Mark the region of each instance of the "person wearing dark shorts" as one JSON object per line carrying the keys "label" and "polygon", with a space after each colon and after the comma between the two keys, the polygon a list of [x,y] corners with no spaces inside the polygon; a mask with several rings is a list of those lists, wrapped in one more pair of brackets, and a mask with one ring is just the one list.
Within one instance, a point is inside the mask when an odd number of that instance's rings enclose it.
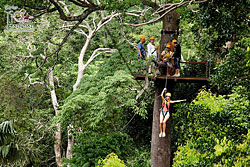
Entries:
{"label": "person wearing dark shorts", "polygon": [[174,76],[176,77],[180,77],[180,68],[181,52],[181,48],[180,44],[178,44],[176,39],[172,40],[172,42],[175,48],[174,51],[174,56],[173,54],[175,67],[175,72]]}

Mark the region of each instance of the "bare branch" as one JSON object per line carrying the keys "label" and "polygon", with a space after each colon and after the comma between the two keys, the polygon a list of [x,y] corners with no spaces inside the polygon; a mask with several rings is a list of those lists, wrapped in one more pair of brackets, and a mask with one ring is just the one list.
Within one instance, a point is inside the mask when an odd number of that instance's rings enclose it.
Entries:
{"label": "bare branch", "polygon": [[[101,54],[108,53],[110,54],[116,52],[117,50],[116,49],[104,48],[99,48],[97,49],[93,52],[91,56],[88,60],[86,64],[84,66],[86,67],[97,57]],[[101,51],[103,52],[98,52]]]}
{"label": "bare branch", "polygon": [[145,15],[146,12],[150,9],[152,8],[149,8],[151,7],[147,8],[143,10],[137,9],[139,10],[133,10],[126,12],[127,15],[139,17]]}
{"label": "bare branch", "polygon": [[159,10],[157,9],[155,13],[154,13],[151,15],[159,14],[163,12],[165,12],[160,16],[149,21],[143,23],[137,24],[123,23],[126,25],[135,27],[151,24],[156,22],[160,20],[166,15],[176,9],[182,6],[190,4],[197,4],[204,3],[210,0],[197,1],[191,0],[193,1],[185,1],[183,0],[179,3],[172,4],[166,8],[161,9]]}
{"label": "bare branch", "polygon": [[55,76],[54,78],[58,81],[57,82],[58,87],[62,88],[60,87],[62,87],[60,84],[59,78]]}
{"label": "bare branch", "polygon": [[94,13],[94,16],[92,20],[93,21],[94,29],[96,29],[96,25],[95,20],[96,13]]}
{"label": "bare branch", "polygon": [[104,18],[102,18],[102,19],[98,24],[96,30],[95,28],[95,32],[96,32],[102,27],[109,22],[115,17],[119,16],[121,14],[119,13],[112,12],[112,14]]}
{"label": "bare branch", "polygon": [[57,1],[60,3],[63,5],[64,5],[64,9],[68,15],[69,13],[70,15],[70,12],[67,7],[65,3],[61,1]]}
{"label": "bare branch", "polygon": [[136,99],[137,101],[142,94],[143,94],[146,89],[148,89],[149,83],[148,75],[146,75],[145,78],[145,82],[146,82],[144,87],[139,93],[136,97]]}
{"label": "bare branch", "polygon": [[27,86],[28,88],[30,85],[41,84],[39,85],[44,85],[44,83],[42,82],[36,81],[32,82],[32,81],[29,74],[25,73],[26,77],[28,77],[29,82]]}
{"label": "bare branch", "polygon": [[193,11],[192,5],[193,1],[190,1],[189,6],[191,11],[195,13],[199,12],[194,10]]}
{"label": "bare branch", "polygon": [[[76,32],[80,34],[82,34],[87,37],[88,35],[81,29],[77,30],[74,30],[74,32]],[[69,30],[71,29],[67,27],[73,27],[71,26],[62,26],[64,27],[60,27],[65,30]]]}
{"label": "bare branch", "polygon": [[89,24],[86,20],[83,20],[83,23],[87,26],[85,26],[88,30],[90,34],[93,30],[92,30],[90,25]]}

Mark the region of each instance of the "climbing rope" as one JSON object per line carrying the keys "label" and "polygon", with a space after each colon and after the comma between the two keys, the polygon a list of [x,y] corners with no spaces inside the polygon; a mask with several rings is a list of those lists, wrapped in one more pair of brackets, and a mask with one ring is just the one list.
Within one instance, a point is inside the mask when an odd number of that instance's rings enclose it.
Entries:
{"label": "climbing rope", "polygon": [[[168,76],[166,74],[165,86],[164,88],[168,89],[167,88],[167,80]],[[168,72],[168,64],[167,66],[167,74]]]}

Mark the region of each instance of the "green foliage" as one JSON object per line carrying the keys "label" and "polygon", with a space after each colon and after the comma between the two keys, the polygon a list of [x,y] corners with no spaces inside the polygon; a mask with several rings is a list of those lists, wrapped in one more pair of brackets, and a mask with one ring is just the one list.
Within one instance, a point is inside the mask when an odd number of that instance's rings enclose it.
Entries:
{"label": "green foliage", "polygon": [[[114,133],[107,133],[103,134],[90,132],[88,133],[87,132],[80,134],[75,140],[74,148],[73,149],[73,157],[70,161],[73,167],[84,166],[86,167],[91,166],[97,165],[100,158],[104,158],[107,154],[111,153],[115,153],[116,154],[123,159],[125,159],[132,152],[130,152],[132,144],[132,140],[128,135],[120,133],[112,132]],[[107,165],[106,162],[108,162],[113,161],[115,157],[111,156],[109,160],[103,161],[103,165]],[[111,163],[119,163],[115,161]]]}
{"label": "green foliage", "polygon": [[150,148],[145,147],[145,145],[138,148],[134,148],[136,149],[134,150],[132,155],[129,158],[128,157],[126,162],[128,166],[135,167],[150,167],[151,165],[151,159]]}
{"label": "green foliage", "polygon": [[244,139],[242,143],[237,143],[232,140],[228,140],[225,136],[222,140],[216,139],[215,138],[216,144],[213,148],[215,150],[212,152],[207,152],[203,154],[196,149],[195,148],[195,141],[188,141],[184,146],[180,146],[177,151],[174,160],[174,167],[185,166],[185,167],[192,166],[206,166],[225,167],[230,166],[234,167],[243,166],[248,166],[250,165],[249,160],[250,162],[250,152],[249,154],[250,148],[250,132],[248,132],[248,134],[244,136]]}
{"label": "green foliage", "polygon": [[174,158],[174,167],[183,167],[200,166],[208,165],[210,164],[205,164],[201,161],[207,157],[206,153],[205,155],[204,155],[199,152],[195,149],[195,141],[188,141],[184,146],[178,147],[178,149]]}
{"label": "green foliage", "polygon": [[63,122],[73,120],[75,119],[74,115],[81,118],[78,123],[85,125],[84,129],[85,128],[105,129],[104,127],[107,126],[112,129],[112,124],[117,121],[120,122],[122,118],[121,112],[133,107],[137,103],[134,98],[135,92],[127,93],[128,89],[133,86],[134,82],[131,75],[127,74],[123,71],[117,71],[114,75],[110,76],[100,79],[94,75],[85,75],[85,79],[83,81],[80,85],[78,90],[73,93],[66,101],[60,113],[60,118]]}
{"label": "green foliage", "polygon": [[6,143],[10,141],[9,140],[15,136],[15,130],[14,130],[12,121],[5,121],[0,124],[0,154],[1,160],[5,159],[10,154],[10,150],[13,143],[8,143],[8,144]]}
{"label": "green foliage", "polygon": [[112,10],[118,10],[125,11],[132,6],[137,5],[135,4],[139,4],[139,1],[135,0],[123,0],[118,3],[114,1],[110,0],[104,0],[101,2],[101,6],[103,6],[107,9]]}
{"label": "green foliage", "polygon": [[222,96],[216,96],[214,93],[214,95],[209,91],[201,90],[201,91],[197,96],[195,100],[193,100],[193,104],[198,106],[200,105],[205,107],[209,109],[212,113],[221,112],[222,112],[223,109],[225,105],[226,101],[226,99]]}
{"label": "green foliage", "polygon": [[211,76],[211,81],[213,85],[218,87],[219,90],[223,93],[230,92],[233,88],[241,85],[246,86],[249,91],[250,80],[249,76],[250,76],[249,70],[250,68],[246,66],[248,60],[245,58],[249,53],[245,50],[241,48],[237,47],[236,48],[232,50],[226,55],[225,59],[220,62],[221,63],[217,65],[215,69],[215,74]]}
{"label": "green foliage", "polygon": [[213,31],[217,32],[218,34],[216,43],[221,46],[223,45],[223,42],[229,41],[235,37],[232,36],[237,36],[241,34],[242,34],[246,35],[248,31],[246,30],[249,28],[247,23],[249,20],[248,15],[249,17],[249,11],[245,10],[245,6],[249,6],[250,2],[246,0],[236,0],[238,1],[230,0],[222,0],[220,1],[208,2],[201,5],[200,12],[199,12],[202,22],[203,23],[201,23],[203,27],[209,28],[209,32],[207,33],[213,33]]}
{"label": "green foliage", "polygon": [[117,155],[113,153],[111,153],[103,160],[99,160],[98,162],[98,166],[96,167],[126,167],[126,166],[123,161],[119,159]]}
{"label": "green foliage", "polygon": [[234,166],[234,162],[238,162],[244,164],[247,162],[247,157],[249,156],[249,152],[245,151],[243,146],[240,154],[235,147],[241,148],[237,145],[241,145],[246,142],[244,135],[247,134],[250,127],[249,120],[250,120],[249,113],[249,102],[246,90],[244,87],[238,87],[226,98],[220,95],[218,96],[212,94],[211,92],[202,90],[190,106],[186,105],[186,104],[178,106],[178,111],[173,114],[174,121],[173,126],[174,134],[178,134],[176,139],[178,144],[174,146],[177,148],[174,160],[174,166],[205,166],[203,165],[213,166],[217,164],[228,164],[225,166]]}

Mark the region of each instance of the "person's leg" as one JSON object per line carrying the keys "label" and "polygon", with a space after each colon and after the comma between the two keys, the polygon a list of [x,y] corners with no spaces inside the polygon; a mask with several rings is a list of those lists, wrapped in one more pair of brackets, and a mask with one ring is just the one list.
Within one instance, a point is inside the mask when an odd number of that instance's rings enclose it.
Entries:
{"label": "person's leg", "polygon": [[179,77],[180,75],[180,69],[176,69],[176,76]]}
{"label": "person's leg", "polygon": [[177,62],[178,64],[177,58],[174,58],[174,60],[175,72],[174,76],[177,76],[178,65]]}
{"label": "person's leg", "polygon": [[163,126],[163,122],[164,118],[161,110],[160,115],[160,132],[159,137],[162,137]]}
{"label": "person's leg", "polygon": [[168,74],[169,76],[171,72],[173,67],[174,66],[170,65],[167,67],[169,68],[168,70]]}
{"label": "person's leg", "polygon": [[180,77],[180,61],[179,60],[181,59],[178,59],[177,62],[177,76]]}
{"label": "person's leg", "polygon": [[170,116],[169,112],[168,111],[163,121],[163,130],[162,137],[165,137],[166,135],[166,123]]}

